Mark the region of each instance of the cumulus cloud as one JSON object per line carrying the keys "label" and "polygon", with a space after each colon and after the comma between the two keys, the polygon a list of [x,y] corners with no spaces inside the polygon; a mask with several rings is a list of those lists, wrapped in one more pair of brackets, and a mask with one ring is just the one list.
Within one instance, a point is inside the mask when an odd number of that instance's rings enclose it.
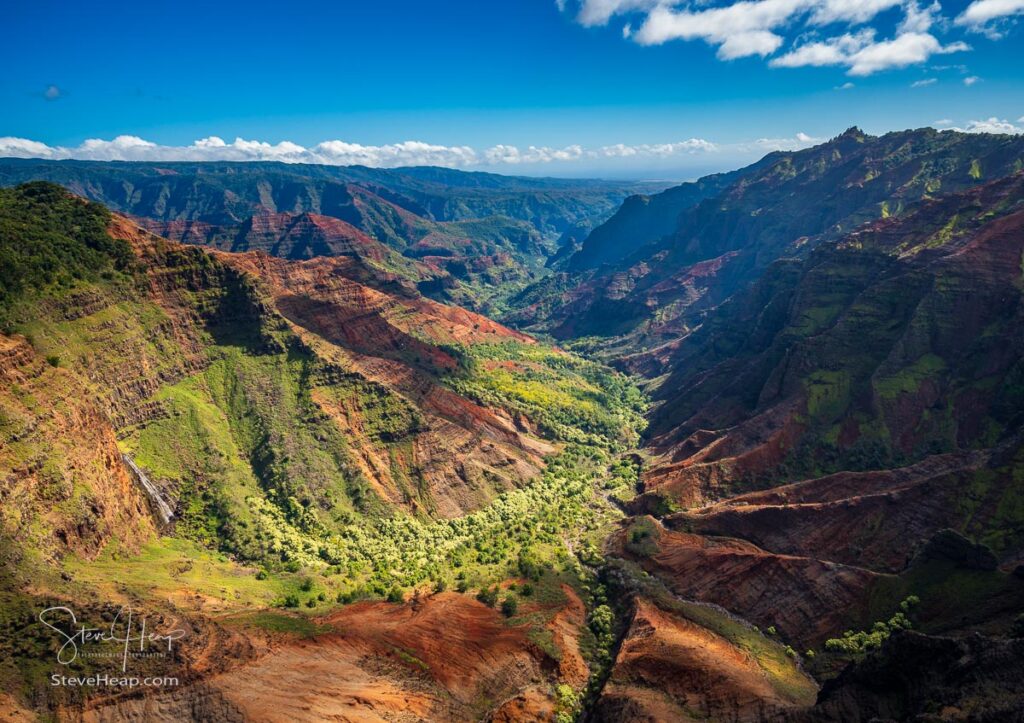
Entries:
{"label": "cumulus cloud", "polygon": [[968,76],[963,79],[963,84],[968,87],[973,85],[981,79],[977,76]]}
{"label": "cumulus cloud", "polygon": [[1007,18],[1024,13],[1024,0],[974,0],[955,21],[957,25],[970,27],[974,29],[981,29],[989,25],[993,21]]}
{"label": "cumulus cloud", "polygon": [[630,145],[619,144],[602,147],[596,150],[596,156],[601,157],[632,157],[636,156],[667,157],[683,154],[689,154],[705,152],[713,152],[718,150],[718,145],[703,139],[692,138],[688,140],[674,143]]}
{"label": "cumulus cloud", "polygon": [[[923,63],[933,56],[970,50],[963,41],[944,43],[937,38],[932,28],[949,29],[938,0],[925,5],[917,0],[579,0],[576,19],[585,26],[605,25],[617,16],[629,16],[622,35],[641,45],[658,45],[672,41],[702,41],[716,48],[720,60],[774,56],[770,62],[773,67],[843,66],[850,75],[863,76],[889,69]],[[1002,17],[1010,13],[1010,7],[1024,8],[1024,0],[975,0],[974,5],[994,5],[971,12],[971,7],[960,17]],[[891,9],[903,13],[891,38],[879,38],[877,29],[865,25]]]}
{"label": "cumulus cloud", "polygon": [[640,157],[665,158],[686,154],[715,152],[718,146],[706,140],[695,138],[671,143],[629,145],[621,144],[589,148],[576,144],[563,147],[529,146],[523,149],[513,145],[498,145],[479,151],[469,146],[447,146],[414,141],[382,145],[365,145],[338,140],[325,141],[308,148],[290,141],[274,143],[237,138],[231,143],[213,135],[184,146],[159,145],[136,136],[122,135],[111,140],[89,139],[76,147],[54,146],[23,138],[0,137],[0,155],[27,158],[95,160],[102,161],[272,161],[334,165],[362,165],[374,167],[433,165],[457,168],[493,165],[543,164],[591,159]]}
{"label": "cumulus cloud", "polygon": [[[1024,134],[1024,127],[1018,126],[1007,120],[1000,119],[996,117],[991,117],[984,120],[971,120],[964,128],[951,128],[950,130],[972,133],[1009,134],[1013,135]],[[1024,122],[1024,118],[1020,118],[1017,123]]]}
{"label": "cumulus cloud", "polygon": [[876,41],[874,29],[865,29],[855,34],[846,34],[821,41],[807,43],[782,56],[773,59],[770,64],[774,67],[829,66],[845,66],[850,76],[866,76],[886,69],[906,67],[924,62],[934,55],[966,51],[970,47],[960,41],[943,46],[932,34],[907,32],[890,40]]}
{"label": "cumulus cloud", "polygon": [[632,36],[635,41],[644,45],[659,45],[671,40],[701,40],[717,46],[719,58],[732,59],[754,55],[766,56],[776,51],[785,41],[775,30],[788,23],[793,16],[807,10],[808,0],[742,0],[729,5],[698,10],[678,10],[662,5],[649,11],[643,23]]}
{"label": "cumulus cloud", "polygon": [[492,164],[522,164],[549,163],[555,161],[571,161],[580,159],[584,154],[584,149],[579,145],[572,145],[562,148],[530,146],[524,150],[512,145],[498,145],[486,150],[483,157],[486,162]]}
{"label": "cumulus cloud", "polygon": [[926,87],[938,83],[937,78],[928,78],[912,82],[910,87],[913,88]]}

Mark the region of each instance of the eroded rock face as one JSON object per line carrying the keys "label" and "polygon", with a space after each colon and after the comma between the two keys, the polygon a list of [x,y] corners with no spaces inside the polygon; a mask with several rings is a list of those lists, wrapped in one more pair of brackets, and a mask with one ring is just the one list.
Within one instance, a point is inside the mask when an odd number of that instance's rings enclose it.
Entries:
{"label": "eroded rock face", "polygon": [[434,302],[414,294],[407,296],[382,292],[348,278],[348,260],[323,258],[297,264],[258,254],[220,256],[224,263],[259,278],[272,297],[276,309],[308,345],[328,361],[352,369],[366,379],[397,391],[425,416],[424,426],[408,431],[414,450],[403,458],[383,453],[378,443],[362,434],[359,408],[341,402],[327,394],[315,394],[316,401],[333,420],[356,440],[360,453],[359,464],[384,497],[397,506],[407,504],[392,468],[396,461],[408,471],[417,468],[434,497],[434,512],[444,516],[457,516],[485,504],[494,490],[513,488],[537,474],[542,466],[541,456],[553,448],[521,432],[505,412],[484,407],[447,389],[429,372],[454,370],[459,362],[444,345],[506,341],[533,343],[533,339],[474,313]]}
{"label": "eroded rock face", "polygon": [[4,539],[20,541],[17,547],[4,544],[5,563],[14,562],[8,557],[25,551],[59,557],[72,551],[87,558],[95,556],[113,536],[132,549],[154,532],[147,505],[121,460],[112,425],[81,382],[73,375],[41,358],[24,337],[0,335],[0,405],[4,420],[5,443],[0,446],[0,523]]}
{"label": "eroded rock face", "polygon": [[[654,454],[627,509],[634,516],[611,538],[610,553],[634,561],[679,597],[713,603],[768,629],[800,651],[890,616],[901,598],[916,591],[928,600],[914,624],[933,632],[1006,634],[1024,598],[1013,572],[1020,564],[1022,544],[1019,499],[1022,474],[1020,387],[1024,317],[1020,265],[1024,244],[1024,175],[1017,173],[976,188],[923,202],[820,245],[803,261],[779,261],[748,290],[735,295],[669,344],[626,360],[633,367],[658,378],[648,449]],[[954,720],[1020,718],[1016,695],[1000,698],[1004,678],[981,650],[1001,650],[1011,671],[1017,666],[1006,638],[959,640],[905,635],[828,685],[810,716],[814,720],[906,719],[926,714]],[[657,696],[649,685],[644,692],[615,698],[614,715],[654,720],[684,718],[687,712],[668,709],[682,698]],[[947,677],[937,674],[939,663],[913,660],[927,650],[963,660]]]}
{"label": "eroded rock face", "polygon": [[[552,447],[522,432],[504,411],[488,409],[458,395],[439,383],[435,374],[453,370],[459,362],[445,346],[509,340],[532,344],[532,339],[474,313],[427,300],[412,289],[392,284],[392,279],[347,257],[318,258],[303,262],[287,261],[260,253],[210,254],[154,237],[122,217],[114,217],[110,234],[129,241],[146,269],[150,284],[149,299],[169,317],[158,330],[173,355],[155,356],[150,339],[140,335],[120,334],[117,364],[101,353],[84,360],[93,376],[108,383],[110,414],[130,420],[146,412],[157,418],[164,410],[139,404],[160,386],[204,369],[211,339],[238,337],[257,350],[274,351],[276,330],[286,329],[298,336],[323,367],[311,393],[316,404],[353,446],[353,462],[383,501],[440,516],[457,516],[487,503],[496,492],[521,485],[541,470],[541,457]],[[423,418],[385,441],[409,443],[397,451],[385,448],[364,421],[369,411],[354,397],[331,393],[332,383],[348,377],[372,385],[417,410]],[[420,476],[428,501],[411,498],[404,477]]]}
{"label": "eroded rock face", "polygon": [[[830,141],[802,151],[772,154],[726,178],[703,178],[704,190],[690,184],[665,191],[645,204],[634,202],[593,231],[568,266],[585,272],[554,303],[524,310],[518,318],[527,323],[540,323],[561,339],[583,336],[628,337],[634,352],[645,346],[655,350],[624,361],[634,368],[648,365],[663,344],[672,344],[702,322],[701,315],[761,276],[769,265],[781,258],[804,255],[821,241],[835,239],[880,215],[893,214],[941,189],[944,194],[967,189],[1014,172],[1023,148],[1019,137],[982,137],[924,129],[898,132],[874,138],[853,127]],[[984,178],[971,173],[972,163],[988,169]]]}
{"label": "eroded rock face", "polygon": [[[933,457],[910,467],[870,472],[845,472],[730,498],[719,503],[667,516],[666,525],[708,536],[741,538],[780,554],[818,558],[883,573],[901,573],[936,531],[958,521],[955,504],[961,490],[989,459],[987,453],[967,452]],[[865,520],[876,521],[865,526]]]}
{"label": "eroded rock face", "polygon": [[[580,683],[576,672],[563,672],[557,661],[528,640],[526,628],[512,626],[496,611],[463,594],[443,593],[405,604],[365,603],[353,604],[319,621],[334,630],[306,639],[279,639],[257,658],[170,693],[97,705],[84,713],[85,721],[176,720],[317,721],[329,720],[376,721],[471,720],[551,720],[555,710],[553,687],[560,682]],[[569,616],[572,622],[558,645],[560,650],[572,657],[582,619],[580,599],[567,595],[563,610],[553,611],[556,617]]]}
{"label": "eroded rock face", "polygon": [[801,264],[786,263],[711,313],[700,329],[682,339],[660,373],[669,372],[655,393],[663,400],[653,416],[650,443],[659,455],[644,478],[647,491],[658,489],[684,506],[698,506],[797,476],[816,477],[823,471],[898,467],[939,452],[991,447],[1006,439],[1019,425],[1008,405],[1016,398],[1022,317],[1019,272],[1024,216],[1015,205],[1022,194],[1024,179],[1019,173],[971,191],[921,203],[899,218],[885,219],[816,250]]}
{"label": "eroded rock face", "polygon": [[655,531],[640,541],[634,541],[635,527],[626,526],[615,535],[612,544],[616,553],[635,559],[650,573],[655,575],[680,597],[719,605],[765,628],[774,625],[786,639],[802,646],[813,646],[864,615],[872,587],[878,579],[878,575],[862,568],[841,565],[816,558],[774,553],[741,539],[703,536],[660,528],[652,518],[646,518]]}
{"label": "eroded rock face", "polygon": [[816,686],[809,677],[798,674],[785,686],[770,677],[752,654],[719,635],[679,615],[661,610],[652,601],[637,599],[631,622],[614,663],[612,674],[595,707],[594,719],[600,721],[672,721],[709,720],[761,721],[778,716],[781,712],[807,707],[814,698]]}

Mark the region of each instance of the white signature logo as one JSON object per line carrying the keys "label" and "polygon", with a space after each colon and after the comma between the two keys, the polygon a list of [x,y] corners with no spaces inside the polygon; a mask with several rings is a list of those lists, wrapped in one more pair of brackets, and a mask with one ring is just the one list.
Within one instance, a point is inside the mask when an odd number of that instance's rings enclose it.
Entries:
{"label": "white signature logo", "polygon": [[60,664],[69,665],[79,657],[80,648],[89,644],[116,643],[123,644],[122,672],[126,672],[128,655],[134,648],[134,644],[138,644],[137,652],[145,652],[149,645],[166,645],[167,651],[171,652],[174,642],[184,637],[187,631],[179,629],[161,633],[147,631],[147,617],[136,619],[130,606],[121,607],[108,629],[88,627],[79,623],[73,610],[65,606],[57,606],[41,610],[38,620],[58,634],[63,642],[57,654],[57,660]]}

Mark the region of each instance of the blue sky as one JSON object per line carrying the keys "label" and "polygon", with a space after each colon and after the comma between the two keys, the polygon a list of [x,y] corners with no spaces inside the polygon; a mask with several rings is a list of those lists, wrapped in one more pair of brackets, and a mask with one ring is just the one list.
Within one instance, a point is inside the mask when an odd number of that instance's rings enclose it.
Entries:
{"label": "blue sky", "polygon": [[271,158],[391,165],[424,162],[508,173],[685,178],[746,163],[774,147],[796,147],[829,137],[856,123],[870,133],[926,125],[1020,131],[1024,121],[1024,0],[919,3],[908,0],[625,0],[407,1],[303,3],[301,7],[255,3],[64,3],[16,0],[5,10],[0,83],[0,154],[100,158]]}

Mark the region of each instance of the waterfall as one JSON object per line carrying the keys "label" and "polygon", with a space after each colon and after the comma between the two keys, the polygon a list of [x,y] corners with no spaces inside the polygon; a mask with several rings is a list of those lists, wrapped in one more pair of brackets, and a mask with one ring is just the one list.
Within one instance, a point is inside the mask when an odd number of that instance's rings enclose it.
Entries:
{"label": "waterfall", "polygon": [[145,491],[149,499],[159,516],[163,524],[168,524],[174,516],[173,511],[162,495],[160,491],[137,465],[128,454],[122,454],[123,460]]}

